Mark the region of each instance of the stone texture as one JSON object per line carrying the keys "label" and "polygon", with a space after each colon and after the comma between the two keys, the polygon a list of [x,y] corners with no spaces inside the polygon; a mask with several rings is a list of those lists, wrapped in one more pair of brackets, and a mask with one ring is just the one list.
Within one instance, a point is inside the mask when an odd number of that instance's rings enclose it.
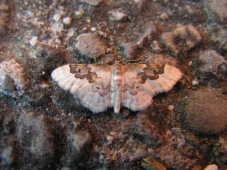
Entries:
{"label": "stone texture", "polygon": [[109,19],[113,21],[126,21],[127,17],[128,16],[124,13],[119,10],[121,9],[116,9],[109,11],[108,15],[109,13]]}
{"label": "stone texture", "polygon": [[214,164],[212,164],[207,166],[203,169],[206,170],[218,170],[218,166]]}
{"label": "stone texture", "polygon": [[195,47],[201,42],[202,38],[199,31],[193,26],[192,25],[189,25],[185,26],[180,26],[171,32],[166,32],[162,33],[161,38],[161,39],[163,43],[174,55],[178,55],[180,53],[185,52]]}
{"label": "stone texture", "polygon": [[73,163],[79,163],[79,161],[84,155],[86,150],[90,147],[91,141],[91,137],[90,133],[86,130],[83,130],[79,127],[78,129],[78,123],[76,122],[74,122],[70,125],[69,125],[67,133],[67,142],[65,147],[66,153],[61,159],[62,163],[66,165],[69,165]]}
{"label": "stone texture", "polygon": [[83,34],[82,34],[77,37],[77,41],[78,41],[75,46],[81,54],[85,55],[90,58],[96,58],[101,56],[102,55],[106,54],[107,48],[99,38],[98,35],[91,33],[85,33]]}
{"label": "stone texture", "polygon": [[218,45],[218,48],[226,52],[227,50],[227,30],[223,27],[219,25],[211,25],[213,26],[208,26],[207,30],[210,36],[210,39]]}
{"label": "stone texture", "polygon": [[56,67],[56,66],[60,66],[64,64],[65,62],[65,57],[64,59],[65,54],[61,50],[57,50],[57,49],[47,45],[42,44],[38,44],[35,48],[35,57],[37,58],[37,62],[33,64],[39,65],[37,66],[39,67],[35,70],[29,70],[29,74],[32,74],[29,76],[36,77],[39,81],[40,77],[40,76],[44,79],[48,79],[51,73]]}
{"label": "stone texture", "polygon": [[11,146],[7,146],[9,147],[4,148],[0,154],[0,158],[1,158],[0,164],[12,165],[12,162],[13,164],[15,158],[15,154],[13,152],[14,148]]}
{"label": "stone texture", "polygon": [[23,151],[28,152],[30,156],[29,159],[30,162],[40,162],[39,166],[41,167],[45,166],[50,163],[54,153],[54,140],[52,135],[51,134],[50,129],[47,124],[45,119],[46,119],[44,115],[39,115],[35,113],[31,112],[27,113],[28,112],[24,112],[20,117],[17,126],[17,135],[20,146],[25,150]]}
{"label": "stone texture", "polygon": [[23,94],[27,84],[27,79],[26,81],[24,69],[15,59],[10,59],[12,60],[6,60],[1,62],[0,65],[0,92],[1,92],[12,97],[18,97],[22,95]]}
{"label": "stone texture", "polygon": [[149,22],[147,22],[144,26],[143,31],[139,37],[135,42],[125,42],[120,44],[120,45],[123,49],[124,55],[126,55],[126,58],[131,60],[135,59],[136,53],[139,51],[137,50],[142,48],[146,45],[152,44],[151,43],[151,41],[154,36],[157,32],[157,26],[151,21]]}
{"label": "stone texture", "polygon": [[217,78],[220,79],[224,77],[227,73],[227,61],[219,54],[216,51],[212,50],[206,50],[208,51],[204,51],[198,58],[197,63],[198,66],[196,68],[197,73],[196,73],[199,77],[201,79],[209,79],[210,74],[211,75],[213,75]]}
{"label": "stone texture", "polygon": [[199,89],[201,90],[193,91],[189,96],[187,102],[186,115],[185,120],[188,126],[192,131],[210,135],[214,134],[218,134],[226,130],[227,126],[227,116],[226,112],[227,108],[226,102],[227,100],[226,96],[220,94],[216,91],[207,89]]}
{"label": "stone texture", "polygon": [[207,14],[209,19],[211,20],[215,19],[221,22],[222,22],[226,23],[227,21],[227,14],[226,10],[227,2],[226,0],[210,0],[208,1],[203,1],[206,9]]}
{"label": "stone texture", "polygon": [[148,42],[150,43],[150,42],[153,37],[157,32],[157,26],[151,21],[152,22],[147,22],[144,26],[144,31],[142,35],[140,36],[138,41],[136,42],[137,46],[141,48]]}
{"label": "stone texture", "polygon": [[133,121],[132,124],[130,126],[130,130],[133,135],[134,136],[140,138],[140,140],[142,140],[146,141],[147,144],[157,145],[161,143],[162,143],[162,138],[153,122],[150,119],[147,114],[143,113],[139,113],[141,114],[138,114],[136,119],[134,123]]}
{"label": "stone texture", "polygon": [[148,156],[148,154],[146,150],[143,148],[142,147],[138,148],[135,152],[135,156],[136,160],[138,160],[144,158]]}
{"label": "stone texture", "polygon": [[184,136],[181,136],[179,137],[172,133],[171,131],[167,130],[165,136],[164,134],[164,139],[165,143],[157,148],[157,149],[150,153],[150,155],[156,159],[158,159],[163,163],[169,167],[167,168],[174,169],[190,169],[191,166],[195,164],[196,161],[192,159],[185,154],[182,153],[182,151],[184,147],[182,144],[182,140],[184,140]]}
{"label": "stone texture", "polygon": [[74,96],[68,92],[63,91],[60,89],[56,90],[55,90],[51,96],[52,103],[58,108],[66,110],[67,112],[71,112],[73,110],[85,110],[83,106],[81,104],[79,100],[79,99],[74,98]]}
{"label": "stone texture", "polygon": [[5,33],[7,29],[6,29],[9,22],[8,20],[9,20],[10,13],[9,6],[6,4],[2,2],[0,4],[0,32],[1,36],[5,34],[2,33]]}
{"label": "stone texture", "polygon": [[141,166],[146,170],[166,170],[166,167],[157,161],[152,158],[153,157],[147,156],[149,157],[144,158],[142,163]]}
{"label": "stone texture", "polygon": [[12,115],[8,115],[10,116],[4,116],[4,121],[3,119],[2,126],[3,126],[2,129],[4,134],[12,134],[14,131],[15,123]]}
{"label": "stone texture", "polygon": [[218,140],[213,147],[213,151],[215,159],[215,161],[220,167],[222,166],[226,166],[226,164],[225,164],[227,161],[227,136],[225,135],[221,136],[218,139]]}
{"label": "stone texture", "polygon": [[[176,1],[166,0],[121,0],[117,1],[85,0],[72,1],[60,0],[29,0],[19,1],[1,0],[0,4],[6,4],[0,7],[0,24],[4,34],[0,31],[0,63],[14,58],[24,70],[29,83],[22,95],[16,98],[0,93],[0,169],[56,169],[60,170],[87,169],[95,170],[102,169],[141,169],[142,160],[147,153],[155,160],[166,166],[166,169],[190,169],[197,164],[202,164],[201,170],[210,164],[217,164],[220,170],[227,161],[226,150],[226,134],[214,135],[203,135],[188,128],[188,124],[179,125],[184,115],[184,106],[187,95],[203,87],[201,82],[195,87],[191,87],[191,81],[196,78],[193,74],[192,59],[198,56],[206,49],[214,49],[226,59],[226,25],[221,22],[217,24],[210,21],[203,9],[205,3],[211,3],[205,0],[201,1],[197,0]],[[100,59],[106,63],[120,59],[136,59],[142,56],[143,63],[167,63],[173,65],[180,63],[180,67],[176,65],[185,75],[176,94],[172,92],[167,95],[163,93],[155,97],[152,107],[147,109],[146,116],[140,117],[145,112],[133,112],[123,107],[119,116],[115,116],[110,108],[103,114],[94,115],[80,105],[79,101],[74,98],[72,94],[59,90],[51,79],[50,74],[54,69],[65,64],[78,63],[91,64],[100,63]],[[108,47],[107,51],[96,60],[91,56],[81,53],[75,47],[77,35],[89,32],[99,34],[99,41]],[[108,12],[117,9],[127,15],[127,22],[116,22],[109,20]],[[16,81],[13,77],[7,74],[2,82],[5,91],[12,91],[17,93]],[[160,35],[167,32],[171,32],[174,38],[170,41],[179,52],[175,54],[166,44],[161,39]],[[150,34],[153,30],[145,25],[151,21],[156,25],[158,31],[154,34]],[[81,128],[68,128],[69,122],[81,122]],[[219,86],[225,96],[226,94],[225,79],[221,79]],[[123,49],[119,47],[122,42],[130,42],[124,56]],[[51,150],[43,152],[44,145],[55,143]],[[197,43],[195,34],[196,30],[203,39]],[[32,46],[28,43],[34,36],[38,37]],[[19,136],[18,127],[22,127],[23,134]],[[89,47],[93,47],[95,42],[89,42]],[[174,105],[174,109],[168,109],[168,105]],[[194,29],[188,27],[187,23],[193,25]],[[48,154],[41,157],[39,152]],[[213,11],[209,9],[209,14],[214,15]],[[212,26],[215,30],[206,30]],[[165,135],[167,129],[171,135]],[[92,144],[89,140],[89,133],[92,139]],[[41,144],[41,139],[45,140],[45,144]],[[21,116],[23,110],[27,115]],[[159,54],[152,57],[152,53]],[[214,21],[219,20],[214,16]],[[110,56],[107,60],[106,53]],[[130,57],[124,57],[129,53]],[[20,74],[14,70],[16,75]],[[32,109],[32,116],[29,114]],[[172,56],[168,56],[172,52]]]}
{"label": "stone texture", "polygon": [[133,42],[124,42],[126,43],[121,43],[120,45],[123,49],[124,55],[125,55],[127,59],[134,59],[135,55],[136,52],[138,48],[136,44]]}

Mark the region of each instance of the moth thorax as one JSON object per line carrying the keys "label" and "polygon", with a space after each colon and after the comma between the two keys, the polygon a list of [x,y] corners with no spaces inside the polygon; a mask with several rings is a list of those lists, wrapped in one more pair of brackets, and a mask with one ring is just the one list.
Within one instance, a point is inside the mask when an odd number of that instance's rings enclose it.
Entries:
{"label": "moth thorax", "polygon": [[115,85],[120,86],[122,85],[122,74],[121,70],[116,68],[113,73],[113,80],[115,84]]}

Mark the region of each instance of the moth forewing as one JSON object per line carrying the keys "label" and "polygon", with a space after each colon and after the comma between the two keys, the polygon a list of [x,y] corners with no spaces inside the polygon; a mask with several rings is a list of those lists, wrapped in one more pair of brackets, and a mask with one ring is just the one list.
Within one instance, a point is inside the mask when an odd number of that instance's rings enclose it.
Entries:
{"label": "moth forewing", "polygon": [[152,102],[152,97],[156,94],[161,92],[165,92],[171,89],[180,78],[181,78],[182,74],[178,69],[174,67],[169,65],[155,64],[147,64],[129,63],[124,65],[119,62],[115,62],[113,65],[109,65],[105,64],[101,65],[97,64],[71,64],[59,67],[52,72],[51,76],[53,80],[57,82],[60,87],[71,92],[74,96],[79,98],[82,104],[83,105],[92,111],[96,113],[105,111],[109,107],[114,107],[114,112],[119,114],[121,105],[122,105],[134,111],[141,110],[149,106]]}

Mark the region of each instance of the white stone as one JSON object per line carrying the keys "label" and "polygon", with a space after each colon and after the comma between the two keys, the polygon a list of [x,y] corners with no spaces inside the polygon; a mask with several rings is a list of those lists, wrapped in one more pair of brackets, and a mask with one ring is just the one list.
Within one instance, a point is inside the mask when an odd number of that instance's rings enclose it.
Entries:
{"label": "white stone", "polygon": [[113,142],[114,138],[113,136],[109,135],[106,137],[108,142],[111,143]]}
{"label": "white stone", "polygon": [[190,67],[192,65],[192,61],[189,61],[188,64]]}
{"label": "white stone", "polygon": [[68,39],[69,38],[74,36],[74,29],[69,29],[68,33],[67,34]]}
{"label": "white stone", "polygon": [[36,36],[32,37],[32,38],[29,42],[31,46],[35,46],[38,42],[38,38],[39,37]]}
{"label": "white stone", "polygon": [[63,19],[63,23],[67,25],[70,25],[72,20],[70,17],[67,17]]}
{"label": "white stone", "polygon": [[93,31],[96,31],[96,29],[97,28],[93,27],[92,26],[91,31],[95,32]]}
{"label": "white stone", "polygon": [[121,12],[117,9],[118,10],[113,10],[109,12],[109,16],[110,20],[115,21],[120,21],[126,18],[128,16],[126,14]]}
{"label": "white stone", "polygon": [[61,16],[60,14],[59,14],[55,14],[53,17],[54,20],[58,22],[59,20],[60,22]]}
{"label": "white stone", "polygon": [[192,81],[192,85],[195,86],[199,85],[199,82],[197,78],[196,78]]}

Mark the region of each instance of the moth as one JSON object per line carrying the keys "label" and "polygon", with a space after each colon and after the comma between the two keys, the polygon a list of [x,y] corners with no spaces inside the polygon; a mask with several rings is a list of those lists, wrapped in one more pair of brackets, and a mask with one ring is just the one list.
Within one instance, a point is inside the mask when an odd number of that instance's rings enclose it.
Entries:
{"label": "moth", "polygon": [[56,68],[51,75],[52,79],[57,82],[60,87],[65,90],[69,90],[75,97],[79,98],[83,106],[89,109],[94,113],[104,112],[109,107],[113,107],[115,113],[119,113],[122,105],[134,111],[142,110],[149,106],[152,102],[152,98],[158,93],[169,91],[181,77],[182,75],[180,70],[168,64],[146,64],[132,63],[122,64],[117,60],[113,65],[103,64],[69,64]]}

